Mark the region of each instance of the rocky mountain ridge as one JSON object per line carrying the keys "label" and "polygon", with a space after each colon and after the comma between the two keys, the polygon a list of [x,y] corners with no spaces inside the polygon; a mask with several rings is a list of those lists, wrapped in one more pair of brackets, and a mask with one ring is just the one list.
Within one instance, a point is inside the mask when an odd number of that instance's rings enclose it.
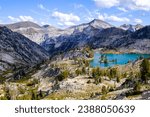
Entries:
{"label": "rocky mountain ridge", "polygon": [[9,24],[5,25],[5,26],[14,31],[22,34],[33,41],[39,44],[46,40],[50,38],[54,39],[60,36],[64,36],[74,34],[81,32],[87,33],[87,32],[91,31],[92,28],[96,28],[101,29],[111,27],[111,25],[103,21],[95,19],[95,20],[92,21],[88,23],[86,23],[79,25],[70,27],[66,29],[59,29],[49,25],[39,26],[39,25],[32,22],[27,21],[25,22],[20,22],[12,24]]}
{"label": "rocky mountain ridge", "polygon": [[36,65],[44,60],[48,59],[49,57],[49,55],[46,50],[45,51],[42,47],[35,43],[30,40],[24,36],[18,33],[14,32],[9,29],[5,27],[0,27],[0,74],[4,72],[3,71],[13,70],[22,68],[27,67],[31,67],[35,65]]}
{"label": "rocky mountain ridge", "polygon": [[[136,33],[141,33],[143,32],[145,27],[139,24],[135,25],[133,25],[129,24],[129,25],[125,24],[119,27],[116,27],[106,22],[96,19],[94,19],[94,20],[88,23],[80,24],[82,25],[73,26],[63,30],[62,29],[58,29],[52,26],[48,25],[40,26],[30,22],[25,22],[14,24],[15,25],[20,25],[20,28],[19,26],[7,25],[7,27],[12,29],[12,30],[20,33],[27,37],[33,41],[39,44],[44,48],[51,54],[56,54],[60,52],[64,52],[75,48],[80,48],[86,46],[90,46],[93,48],[114,48],[120,50],[124,52],[140,52],[147,53],[149,50],[149,38],[144,36],[148,34],[143,35],[143,41],[139,40],[138,37],[134,37],[133,39],[133,35],[138,36],[136,35],[140,35]],[[22,25],[24,24],[25,26]]]}
{"label": "rocky mountain ridge", "polygon": [[139,24],[135,25],[129,24],[124,24],[119,27],[120,28],[124,30],[128,30],[134,32],[144,27],[143,25]]}

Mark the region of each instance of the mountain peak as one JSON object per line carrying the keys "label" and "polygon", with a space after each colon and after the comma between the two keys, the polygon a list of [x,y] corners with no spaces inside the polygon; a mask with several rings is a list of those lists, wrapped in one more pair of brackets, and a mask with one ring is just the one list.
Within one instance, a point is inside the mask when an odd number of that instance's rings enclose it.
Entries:
{"label": "mountain peak", "polygon": [[104,21],[99,19],[95,19],[93,20],[89,23],[100,22],[104,22]]}
{"label": "mountain peak", "polygon": [[24,22],[19,22],[11,24],[8,24],[5,26],[11,29],[13,29],[26,28],[30,27],[37,28],[41,28],[39,25],[33,22],[29,21],[22,21]]}
{"label": "mountain peak", "polygon": [[144,27],[144,26],[140,24],[136,24],[135,26],[137,30],[138,30]]}
{"label": "mountain peak", "polygon": [[94,27],[97,28],[105,28],[103,29],[108,28],[112,27],[113,26],[108,23],[99,19],[95,19],[93,20],[89,23],[89,24]]}
{"label": "mountain peak", "polygon": [[119,27],[124,30],[128,30],[134,32],[137,30],[141,29],[142,28],[144,27],[140,24],[135,25],[129,24],[124,24]]}

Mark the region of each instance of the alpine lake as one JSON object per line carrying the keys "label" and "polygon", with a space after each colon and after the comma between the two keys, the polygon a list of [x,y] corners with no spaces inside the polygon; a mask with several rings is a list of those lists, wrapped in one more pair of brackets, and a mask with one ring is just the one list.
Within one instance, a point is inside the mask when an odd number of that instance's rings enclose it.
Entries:
{"label": "alpine lake", "polygon": [[95,51],[93,60],[91,60],[90,65],[92,67],[99,67],[103,68],[108,67],[112,67],[118,65],[124,65],[130,62],[134,62],[141,59],[145,58],[149,58],[150,56],[150,54],[141,54],[131,53],[115,54],[103,54],[96,52]]}

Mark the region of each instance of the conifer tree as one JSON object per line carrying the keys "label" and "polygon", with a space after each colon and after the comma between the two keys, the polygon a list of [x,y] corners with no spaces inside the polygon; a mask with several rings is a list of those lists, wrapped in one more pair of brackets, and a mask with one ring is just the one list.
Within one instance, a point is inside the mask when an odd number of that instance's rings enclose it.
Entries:
{"label": "conifer tree", "polygon": [[150,76],[150,64],[148,59],[144,59],[141,64],[140,69],[141,75],[141,79],[143,82],[147,83]]}

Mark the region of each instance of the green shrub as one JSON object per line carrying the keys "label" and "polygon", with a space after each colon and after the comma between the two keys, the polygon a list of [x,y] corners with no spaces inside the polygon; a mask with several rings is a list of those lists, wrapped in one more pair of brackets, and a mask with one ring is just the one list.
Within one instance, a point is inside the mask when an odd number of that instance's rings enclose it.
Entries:
{"label": "green shrub", "polygon": [[18,87],[19,92],[20,94],[24,94],[25,93],[25,89],[21,88],[23,87]]}
{"label": "green shrub", "polygon": [[61,81],[68,78],[69,74],[69,72],[70,71],[66,70],[62,72],[55,78],[59,81]]}
{"label": "green shrub", "polygon": [[121,79],[119,78],[121,77],[117,77],[117,83],[119,83]]}
{"label": "green shrub", "polygon": [[8,100],[12,100],[11,99],[10,91],[8,87],[5,87],[4,90],[5,92],[4,99]]}
{"label": "green shrub", "polygon": [[102,91],[103,96],[105,93],[106,95],[108,91],[106,86],[103,86],[101,91]]}
{"label": "green shrub", "polygon": [[82,73],[80,69],[77,69],[75,72],[77,76],[81,75]]}
{"label": "green shrub", "polygon": [[87,84],[90,84],[91,82],[91,80],[89,80],[88,79]]}
{"label": "green shrub", "polygon": [[106,95],[105,93],[103,96],[102,94],[101,100],[107,100]]}
{"label": "green shrub", "polygon": [[118,68],[111,68],[110,71],[110,78],[115,78],[116,77],[118,72],[117,69]]}
{"label": "green shrub", "polygon": [[38,80],[36,79],[31,79],[33,80],[29,80],[26,85],[29,86],[33,86],[37,84],[38,84]]}
{"label": "green shrub", "polygon": [[134,91],[137,92],[139,92],[141,90],[141,86],[139,82],[137,82],[134,87]]}
{"label": "green shrub", "polygon": [[0,76],[0,84],[3,84],[6,79],[4,77]]}
{"label": "green shrub", "polygon": [[144,59],[141,64],[140,66],[141,76],[142,82],[143,80],[146,84],[147,83],[150,77],[150,63],[148,59]]}
{"label": "green shrub", "polygon": [[83,75],[86,74],[86,70],[85,67],[82,67],[82,73]]}

